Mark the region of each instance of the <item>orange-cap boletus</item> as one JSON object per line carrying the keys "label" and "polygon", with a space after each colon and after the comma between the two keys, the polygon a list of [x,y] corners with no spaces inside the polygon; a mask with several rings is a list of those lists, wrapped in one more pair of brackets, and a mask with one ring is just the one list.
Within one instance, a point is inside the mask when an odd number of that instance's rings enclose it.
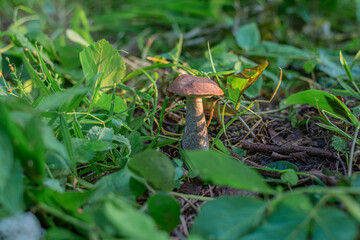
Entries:
{"label": "orange-cap boletus", "polygon": [[186,116],[186,120],[185,129],[183,137],[182,144],[183,149],[188,150],[196,150],[194,149],[209,150],[209,142],[208,135],[202,102],[202,98],[210,97],[216,95],[223,95],[224,93],[221,89],[216,83],[209,79],[204,77],[198,77],[190,75],[181,75],[173,81],[173,83],[166,89],[170,92],[181,96],[185,96],[187,101]]}

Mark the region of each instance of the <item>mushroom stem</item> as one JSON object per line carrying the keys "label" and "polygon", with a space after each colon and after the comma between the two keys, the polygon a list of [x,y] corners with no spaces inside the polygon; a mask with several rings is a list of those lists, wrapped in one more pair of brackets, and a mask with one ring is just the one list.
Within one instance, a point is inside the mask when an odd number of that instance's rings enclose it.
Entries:
{"label": "mushroom stem", "polygon": [[197,149],[202,150],[209,150],[209,142],[208,135],[204,113],[203,108],[202,97],[192,96],[188,96],[187,101],[186,120],[185,129],[183,137],[182,144],[183,149],[188,150],[193,150]]}

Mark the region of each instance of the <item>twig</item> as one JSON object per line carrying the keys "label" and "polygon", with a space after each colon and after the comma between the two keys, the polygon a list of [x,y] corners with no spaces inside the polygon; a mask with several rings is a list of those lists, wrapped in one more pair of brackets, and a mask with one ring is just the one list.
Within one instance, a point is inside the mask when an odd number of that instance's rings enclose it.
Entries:
{"label": "twig", "polygon": [[256,143],[245,141],[239,145],[240,148],[253,151],[262,152],[274,152],[286,154],[290,154],[296,152],[305,152],[309,155],[319,157],[331,159],[337,159],[333,154],[331,151],[323,149],[311,147],[300,146],[286,145],[280,146],[264,144],[260,143]]}
{"label": "twig", "polygon": [[[282,173],[276,170],[266,167],[244,158],[239,155],[235,153],[230,149],[228,149],[232,156],[240,160],[246,164],[246,165],[254,167],[258,172],[264,176],[269,177],[276,178],[280,179]],[[301,172],[299,177],[302,178],[306,177],[317,178],[319,179],[327,185],[332,186],[336,186],[338,181],[335,177],[330,177],[325,175],[320,172],[314,171],[311,171],[307,172]],[[302,184],[305,182],[300,180],[298,184]]]}

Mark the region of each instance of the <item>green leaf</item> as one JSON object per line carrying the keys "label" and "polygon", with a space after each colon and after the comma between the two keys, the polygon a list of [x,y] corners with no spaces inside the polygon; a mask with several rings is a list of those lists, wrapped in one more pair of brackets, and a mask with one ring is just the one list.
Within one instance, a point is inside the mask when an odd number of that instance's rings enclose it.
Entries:
{"label": "green leaf", "polygon": [[23,53],[23,63],[24,63],[27,70],[31,79],[34,83],[39,89],[42,94],[46,96],[51,94],[51,92],[47,87],[44,82],[40,79],[37,73],[31,65],[27,60],[26,56]]}
{"label": "green leaf", "polygon": [[309,104],[316,108],[317,108],[321,111],[324,110],[335,115],[340,117],[357,126],[358,122],[356,118],[346,106],[345,104],[341,102],[338,98],[331,94],[323,91],[317,90],[311,89],[313,90],[308,90],[294,94],[284,100],[283,104]]}
{"label": "green leaf", "polygon": [[76,172],[75,168],[76,160],[74,154],[73,146],[69,129],[65,118],[62,114],[59,115],[60,121],[60,129],[63,137],[63,141],[64,143],[70,159],[71,161],[71,168],[75,174]]}
{"label": "green leaf", "polygon": [[54,92],[60,92],[61,90],[58,84],[52,76],[50,72],[48,71],[50,71],[47,67],[42,57],[41,58],[41,53],[36,45],[36,51],[38,55],[38,59],[40,62],[41,69],[43,73],[45,73],[46,78],[49,83],[50,87],[53,91]]}
{"label": "green leaf", "polygon": [[131,151],[132,149],[129,141],[126,137],[119,134],[115,134],[112,139],[113,141],[114,142],[125,145],[125,146],[128,150],[127,156],[131,155]]}
{"label": "green leaf", "polygon": [[1,190],[6,186],[4,185],[9,184],[8,180],[10,176],[12,168],[13,168],[15,159],[14,158],[14,152],[12,142],[10,136],[3,130],[1,124],[0,127],[0,166],[1,164],[0,171],[0,192],[2,192]]}
{"label": "green leaf", "polygon": [[261,77],[259,77],[257,81],[248,88],[244,93],[244,95],[245,95],[250,98],[254,98],[257,97],[262,87],[263,82],[263,78]]}
{"label": "green leaf", "polygon": [[261,222],[264,216],[267,204],[263,200],[244,196],[224,196],[226,197],[221,197],[204,205],[195,220],[191,230],[191,236],[195,235],[200,236],[204,239],[225,240],[232,240],[243,239],[240,237]]}
{"label": "green leaf", "polygon": [[56,110],[57,108],[59,111],[63,111],[68,108],[67,107],[73,100],[75,98],[84,94],[89,90],[85,88],[72,88],[66,90],[62,92],[57,92],[48,96],[47,96],[42,100],[38,106],[38,109],[42,111]]}
{"label": "green leaf", "polygon": [[[36,51],[36,48],[23,33],[19,30],[12,29],[10,32],[5,32],[5,34],[8,34],[12,39],[15,43],[15,44],[24,48],[28,48],[28,51],[32,53],[34,51]],[[54,67],[54,65],[47,54],[43,52],[40,52],[41,58],[52,67]],[[27,61],[27,58],[25,57],[23,62],[26,64],[25,61]]]}
{"label": "green leaf", "polygon": [[358,227],[354,220],[344,212],[336,208],[332,207],[324,207],[314,216],[314,220],[312,228],[311,239],[316,240],[321,240],[325,239],[338,240],[336,239],[349,240],[356,239],[356,236],[358,236],[358,230],[357,232]]}
{"label": "green leaf", "polygon": [[234,188],[264,193],[273,193],[272,189],[267,185],[262,177],[255,171],[251,169],[239,161],[235,159],[230,156],[220,153],[214,150],[207,151],[186,151],[186,154],[194,171],[198,172],[200,177],[205,180],[209,180],[218,185],[223,186],[229,186]]}
{"label": "green leaf", "polygon": [[[111,105],[113,100],[112,99],[112,94],[100,93],[99,93],[95,96],[94,101],[94,107],[99,107],[108,111],[110,111]],[[127,105],[124,99],[118,96],[115,96],[114,105],[114,111],[115,113],[119,113],[123,112],[127,110]],[[126,113],[122,113],[125,115],[126,115]]]}
{"label": "green leaf", "polygon": [[335,135],[332,137],[332,141],[331,146],[337,151],[344,153],[344,152],[348,147],[347,141],[342,138],[338,136]]}
{"label": "green leaf", "polygon": [[146,189],[146,187],[132,177],[132,175],[128,168],[124,168],[119,171],[106,176],[101,178],[95,185],[96,191],[91,197],[92,201],[99,199],[111,192],[118,194],[130,199],[135,200],[135,198],[141,195]]}
{"label": "green leaf", "polygon": [[315,68],[315,63],[313,61],[309,60],[310,61],[306,61],[303,65],[303,67],[306,73],[311,73]]}
{"label": "green leaf", "polygon": [[299,171],[298,167],[294,164],[287,161],[277,161],[266,165],[268,167],[274,169],[281,170],[292,169],[297,172],[298,171]]}
{"label": "green leaf", "polygon": [[308,239],[307,236],[308,223],[312,219],[308,218],[312,208],[310,201],[306,197],[298,194],[292,196],[288,196],[280,202],[269,216],[264,220],[260,226],[255,229],[252,233],[242,238],[242,239],[247,240],[269,239],[274,240],[282,240],[286,239],[297,240],[303,240]]}
{"label": "green leaf", "polygon": [[217,139],[212,139],[215,140],[215,145],[217,148],[218,149],[224,153],[226,154],[230,154],[229,150],[227,149],[221,140]]}
{"label": "green leaf", "polygon": [[123,59],[119,54],[117,50],[108,42],[103,39],[92,44],[88,47],[83,50],[80,54],[80,59],[83,70],[87,80],[88,81],[96,75],[104,71],[104,75],[100,86],[102,91],[106,91],[113,88],[114,83],[120,83],[123,78],[124,78],[126,69],[125,63]]}
{"label": "green leaf", "polygon": [[111,128],[102,127],[98,126],[93,126],[88,132],[87,136],[89,140],[100,140],[108,142],[112,142],[114,134],[114,130]]}
{"label": "green leaf", "polygon": [[91,211],[93,211],[93,215],[97,225],[105,231],[111,234],[111,235],[120,236],[125,239],[152,240],[169,240],[169,238],[165,232],[160,231],[156,229],[155,223],[151,217],[138,210],[134,208],[129,204],[122,198],[113,194],[108,194],[104,200],[105,201],[99,201],[94,205],[92,205]]}
{"label": "green leaf", "polygon": [[308,51],[304,50],[289,45],[285,45],[272,42],[264,41],[262,43],[255,48],[248,52],[248,55],[266,57],[282,58],[293,59],[303,59],[307,60],[310,56],[307,52]]}
{"label": "green leaf", "polygon": [[56,204],[61,207],[68,212],[76,213],[78,209],[84,205],[93,192],[94,191],[87,191],[81,192],[69,191],[62,193],[55,191],[52,192],[52,197]]}
{"label": "green leaf", "polygon": [[337,196],[336,196],[345,206],[348,212],[359,222],[360,222],[360,206],[359,202],[358,202],[351,196],[344,194],[337,194]]}
{"label": "green leaf", "polygon": [[82,36],[72,29],[66,29],[65,33],[68,39],[75,43],[77,43],[86,47],[90,46],[89,45],[89,44]]}
{"label": "green leaf", "polygon": [[152,217],[155,221],[160,229],[170,232],[179,224],[180,220],[180,205],[177,200],[165,193],[159,193],[152,196],[148,199],[148,206],[149,212]]}
{"label": "green leaf", "polygon": [[4,209],[6,213],[12,215],[17,213],[23,210],[24,206],[24,193],[23,176],[23,172],[19,161],[15,161],[11,169],[9,169],[9,176],[4,184],[0,189],[0,210]]}
{"label": "green leaf", "polygon": [[101,152],[105,152],[113,148],[113,144],[110,142],[93,139],[94,140],[80,139],[76,138],[72,138],[72,144],[74,151],[74,156],[76,160],[76,162],[82,163],[86,163],[94,157],[96,153]]}
{"label": "green leaf", "polygon": [[11,139],[14,156],[21,161],[22,166],[28,177],[32,180],[40,184],[45,174],[45,152],[46,154],[44,143],[42,138],[43,130],[43,124],[34,110],[28,103],[21,99],[12,97],[5,100],[5,102],[0,102],[0,131],[6,133]]}
{"label": "green leaf", "polygon": [[298,178],[297,174],[296,173],[293,169],[288,169],[284,171],[281,176],[281,179],[283,182],[293,186],[297,184],[299,179]]}
{"label": "green leaf", "polygon": [[255,48],[259,45],[260,41],[260,32],[255,22],[252,23],[246,24],[242,26],[237,30],[235,35],[237,44],[242,48],[246,50],[254,49]]}
{"label": "green leaf", "polygon": [[319,59],[321,64],[319,64],[319,69],[323,72],[324,72],[328,75],[334,78],[336,78],[342,75],[346,74],[346,73],[342,67],[336,63],[330,60],[331,56],[327,56],[329,55],[323,52],[320,52]]}
{"label": "green leaf", "polygon": [[351,71],[348,65],[346,60],[343,55],[341,51],[340,50],[339,56],[340,54],[340,61],[343,67],[346,72],[346,74],[347,74],[350,81],[353,82],[354,82],[354,79],[353,79]]}
{"label": "green leaf", "polygon": [[141,135],[140,133],[136,131],[132,131],[127,137],[129,139],[131,148],[131,156],[132,156],[137,153],[143,150],[143,148],[144,144],[142,138],[141,140]]}
{"label": "green leaf", "polygon": [[148,184],[156,190],[170,191],[174,188],[175,180],[174,182],[175,170],[174,165],[166,155],[160,152],[150,149],[149,149],[135,155],[128,163],[128,168],[138,176],[143,178]]}
{"label": "green leaf", "polygon": [[343,80],[339,77],[338,79],[337,77],[337,80],[341,86],[342,87],[343,87],[346,92],[347,90],[347,93],[356,98],[359,100],[360,100],[360,94],[356,91]]}
{"label": "green leaf", "polygon": [[62,228],[58,227],[52,227],[48,229],[46,229],[46,232],[45,239],[60,240],[84,240],[86,239],[76,234],[72,231],[69,229]]}

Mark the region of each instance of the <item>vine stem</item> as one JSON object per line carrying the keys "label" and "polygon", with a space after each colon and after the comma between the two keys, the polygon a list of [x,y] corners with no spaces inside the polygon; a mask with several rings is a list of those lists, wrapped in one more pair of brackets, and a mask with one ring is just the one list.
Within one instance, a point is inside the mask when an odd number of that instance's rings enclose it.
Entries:
{"label": "vine stem", "polygon": [[348,175],[351,176],[352,174],[352,167],[354,162],[354,158],[356,155],[354,154],[356,145],[356,141],[359,131],[359,126],[356,126],[356,128],[352,144],[351,149],[349,162],[348,171]]}
{"label": "vine stem", "polygon": [[170,192],[169,194],[174,196],[176,197],[180,197],[184,199],[186,198],[189,199],[194,199],[202,201],[211,201],[215,199],[216,198],[208,197],[201,196],[186,194],[174,192]]}

